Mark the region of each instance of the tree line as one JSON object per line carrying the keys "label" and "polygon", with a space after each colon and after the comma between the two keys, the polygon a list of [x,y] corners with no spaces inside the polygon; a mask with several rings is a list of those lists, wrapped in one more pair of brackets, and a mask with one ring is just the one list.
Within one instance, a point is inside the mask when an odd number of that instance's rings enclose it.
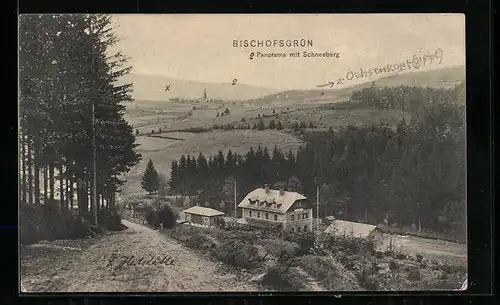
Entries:
{"label": "tree line", "polygon": [[[221,151],[207,159],[202,153],[197,156],[185,155],[172,162],[171,171],[170,192],[188,195],[198,195],[201,202],[208,202],[211,206],[232,209],[234,192],[234,180],[237,180],[237,200],[241,200],[248,192],[267,183],[275,187],[282,187],[305,194],[311,201],[315,201],[317,187],[320,188],[320,215],[331,215],[344,219],[399,226],[418,226],[424,229],[461,234],[465,233],[465,145],[464,106],[456,103],[448,103],[439,100],[435,103],[426,103],[422,116],[414,116],[409,122],[402,119],[397,126],[379,125],[354,127],[350,126],[336,130],[308,132],[304,137],[305,144],[295,153],[291,151],[284,152],[277,148],[258,147],[252,148],[244,155],[236,154],[229,150],[226,155]],[[232,203],[220,205],[220,201]]]}
{"label": "tree line", "polygon": [[[123,54],[112,49],[118,40],[113,31],[112,19],[109,15],[61,14],[36,14],[20,16],[19,62],[20,66],[20,194],[21,202],[31,204],[58,204],[63,212],[77,207],[80,216],[88,217],[88,212],[114,206],[116,193],[124,182],[120,177],[140,161],[141,156],[135,151],[135,138],[132,128],[123,117],[125,109],[124,103],[132,101],[131,94],[132,84],[118,84],[119,79],[130,71],[131,67],[127,65],[127,59]],[[93,146],[96,152],[96,203],[93,199]]]}
{"label": "tree line", "polygon": [[370,87],[355,91],[352,94],[351,100],[378,109],[393,109],[411,113],[417,115],[422,119],[425,115],[426,108],[433,103],[455,103],[461,105],[465,104],[465,81],[451,89],[411,86],[383,87],[381,88],[373,81]]}

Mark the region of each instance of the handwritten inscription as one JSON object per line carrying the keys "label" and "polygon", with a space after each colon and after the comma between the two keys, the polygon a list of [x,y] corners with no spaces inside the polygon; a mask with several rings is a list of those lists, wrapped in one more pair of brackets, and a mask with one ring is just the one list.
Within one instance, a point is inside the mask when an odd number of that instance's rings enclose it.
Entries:
{"label": "handwritten inscription", "polygon": [[235,85],[236,84],[238,80],[237,79],[233,79],[232,84],[233,85]]}
{"label": "handwritten inscription", "polygon": [[[275,258],[271,257],[270,254],[270,250],[269,250],[262,256],[260,255],[257,247],[254,247],[249,250],[248,256],[246,258],[249,263],[256,261],[257,262],[264,262],[268,261],[272,259],[275,259],[276,264],[281,264],[287,266],[287,268],[292,264],[295,259],[294,255],[285,251],[280,252],[280,254]],[[244,254],[241,252],[237,252],[232,255],[233,260],[238,254]]]}
{"label": "handwritten inscription", "polygon": [[344,84],[345,81],[351,81],[357,79],[362,79],[372,77],[370,76],[394,72],[399,73],[406,70],[418,70],[430,64],[441,64],[443,60],[443,53],[442,49],[438,48],[434,52],[430,52],[423,54],[416,54],[405,61],[392,64],[388,64],[383,67],[379,67],[367,69],[362,68],[357,71],[349,71],[342,77],[338,78],[334,81],[330,81],[326,84],[319,85],[316,87],[332,87]]}
{"label": "handwritten inscription", "polygon": [[171,85],[166,85],[165,87],[165,91],[170,91],[170,89]]}
{"label": "handwritten inscription", "polygon": [[110,254],[112,255],[108,258],[108,262],[105,268],[114,267],[121,268],[125,266],[152,266],[163,265],[167,266],[169,265],[173,265],[175,261],[172,257],[168,256],[169,255],[163,256],[136,257],[133,255],[129,256],[118,254]]}

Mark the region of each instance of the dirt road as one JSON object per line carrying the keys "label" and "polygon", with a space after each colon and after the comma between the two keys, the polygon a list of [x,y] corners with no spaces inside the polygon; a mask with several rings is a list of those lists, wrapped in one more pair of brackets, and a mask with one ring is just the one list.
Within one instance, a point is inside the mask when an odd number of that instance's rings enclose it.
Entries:
{"label": "dirt road", "polygon": [[[110,233],[85,249],[80,249],[76,247],[56,247],[50,244],[42,245],[48,248],[52,247],[52,252],[23,259],[21,265],[22,283],[27,292],[144,292],[245,291],[257,291],[263,289],[252,284],[249,279],[238,277],[234,274],[221,271],[218,264],[196,254],[176,241],[148,228],[122,219],[121,222],[129,228],[123,231]],[[39,249],[44,248],[38,245]]]}

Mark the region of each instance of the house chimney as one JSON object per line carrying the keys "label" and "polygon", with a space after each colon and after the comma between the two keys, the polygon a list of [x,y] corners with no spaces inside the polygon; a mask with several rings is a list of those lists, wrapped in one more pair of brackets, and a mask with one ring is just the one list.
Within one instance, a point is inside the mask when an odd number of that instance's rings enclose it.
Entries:
{"label": "house chimney", "polygon": [[284,194],[284,189],[282,188],[280,188],[279,191],[280,196],[283,196]]}
{"label": "house chimney", "polygon": [[265,184],[265,192],[268,193],[270,192],[269,185],[267,184]]}

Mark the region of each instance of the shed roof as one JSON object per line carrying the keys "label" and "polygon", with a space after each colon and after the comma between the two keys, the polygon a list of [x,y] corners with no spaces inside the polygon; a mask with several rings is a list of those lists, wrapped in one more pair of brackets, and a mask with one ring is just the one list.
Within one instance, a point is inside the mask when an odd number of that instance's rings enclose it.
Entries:
{"label": "shed roof", "polygon": [[203,207],[198,206],[194,206],[192,207],[182,211],[183,213],[192,214],[210,217],[216,216],[220,216],[226,214],[222,212],[214,209]]}
{"label": "shed roof", "polygon": [[323,232],[327,233],[331,233],[340,235],[344,235],[364,238],[371,234],[374,230],[378,229],[377,226],[368,224],[340,220],[336,220],[332,222],[332,224]]}

